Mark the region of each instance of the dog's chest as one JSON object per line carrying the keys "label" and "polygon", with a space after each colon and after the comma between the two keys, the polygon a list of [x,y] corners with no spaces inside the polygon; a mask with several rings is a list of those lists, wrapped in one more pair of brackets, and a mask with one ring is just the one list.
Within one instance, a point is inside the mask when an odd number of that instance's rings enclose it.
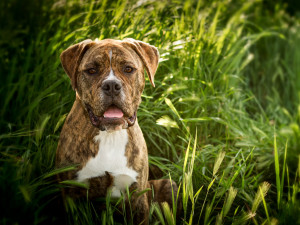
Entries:
{"label": "dog's chest", "polygon": [[109,133],[100,131],[98,135],[93,139],[97,142],[99,142],[99,149],[97,155],[89,160],[85,166],[78,173],[77,180],[81,182],[85,181],[90,178],[93,178],[105,175],[106,172],[110,173],[114,178],[114,183],[112,189],[112,196],[116,197],[120,196],[120,191],[125,190],[126,186],[130,186],[134,182],[136,182],[137,172],[131,168],[127,167],[127,159],[125,155],[126,146],[128,141],[128,135],[126,130],[122,129],[122,130]]}

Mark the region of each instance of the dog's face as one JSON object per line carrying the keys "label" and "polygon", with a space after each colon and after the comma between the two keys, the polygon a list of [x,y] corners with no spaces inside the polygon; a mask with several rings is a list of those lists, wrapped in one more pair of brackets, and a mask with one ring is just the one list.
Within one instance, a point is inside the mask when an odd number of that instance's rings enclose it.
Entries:
{"label": "dog's face", "polygon": [[122,41],[108,39],[100,41],[95,41],[87,40],[70,47],[61,54],[61,59],[63,67],[70,78],[73,86],[82,102],[89,116],[91,123],[96,127],[102,130],[112,131],[123,128],[127,128],[135,123],[137,110],[141,100],[141,95],[145,85],[144,68],[145,68],[152,84],[154,87],[154,75],[158,65],[159,55],[156,48],[143,42],[132,39],[126,39]]}

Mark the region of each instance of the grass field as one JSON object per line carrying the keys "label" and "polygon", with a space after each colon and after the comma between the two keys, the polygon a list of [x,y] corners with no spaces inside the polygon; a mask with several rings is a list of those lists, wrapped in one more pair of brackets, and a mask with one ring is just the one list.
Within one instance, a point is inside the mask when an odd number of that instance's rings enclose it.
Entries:
{"label": "grass field", "polygon": [[79,0],[57,1],[12,0],[0,2],[0,73],[1,77],[0,95],[1,113],[0,122],[0,224],[114,224],[114,203],[106,199],[107,209],[100,214],[91,202],[84,200],[76,202],[69,200],[64,208],[60,199],[59,185],[55,180],[55,153],[61,128],[75,98],[69,79],[60,65],[59,54],[68,46],[88,38],[108,38],[121,39],[129,37],[147,42],[158,47],[161,57],[155,80],[156,87],[152,88],[147,77],[141,105],[138,112],[138,118],[148,146],[150,167],[156,165],[162,170],[164,178],[171,178],[179,184],[184,208],[180,220],[166,207],[161,210],[153,204],[150,213],[151,224],[300,224],[300,34],[300,7],[297,1],[283,2],[244,0],[181,1],[177,0],[163,1],[142,0],[136,1],[83,1]]}

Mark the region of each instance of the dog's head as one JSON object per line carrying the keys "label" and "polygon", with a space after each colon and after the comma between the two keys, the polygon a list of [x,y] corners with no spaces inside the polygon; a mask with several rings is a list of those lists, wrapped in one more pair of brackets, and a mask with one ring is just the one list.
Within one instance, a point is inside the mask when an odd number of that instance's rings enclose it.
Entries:
{"label": "dog's head", "polygon": [[141,100],[141,95],[145,85],[144,68],[145,68],[151,83],[154,87],[154,75],[158,66],[159,55],[158,51],[155,47],[143,42],[132,39],[124,39],[123,41],[108,39],[98,41],[86,40],[70,47],[61,53],[61,61],[64,69],[70,78],[73,88],[82,102],[86,110],[92,124],[99,129],[110,131],[131,126],[135,123],[137,110]]}

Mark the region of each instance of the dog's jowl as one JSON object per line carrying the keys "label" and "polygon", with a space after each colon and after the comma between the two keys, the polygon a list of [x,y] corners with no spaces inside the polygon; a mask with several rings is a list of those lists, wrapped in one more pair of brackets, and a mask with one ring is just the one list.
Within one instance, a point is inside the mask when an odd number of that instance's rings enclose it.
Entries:
{"label": "dog's jowl", "polygon": [[[134,215],[134,222],[138,224],[143,223],[147,225],[150,201],[167,202],[172,207],[172,193],[177,196],[177,187],[175,183],[168,180],[156,180],[148,181],[148,154],[145,141],[137,120],[137,112],[141,99],[141,95],[145,84],[144,69],[146,69],[150,82],[154,87],[154,76],[158,66],[159,54],[155,47],[140,41],[132,39],[118,40],[107,39],[100,41],[86,40],[70,47],[61,53],[61,61],[64,69],[71,80],[72,86],[76,93],[76,99],[62,129],[56,155],[56,163],[58,168],[70,165],[78,165],[77,169],[59,174],[59,180],[74,180],[85,183],[89,186],[88,191],[80,188],[63,188],[63,194],[76,198],[84,197],[88,194],[89,199],[104,197],[109,193],[114,197],[120,197],[127,187],[131,190],[136,190],[131,197],[130,202]],[[153,189],[139,196],[138,193],[149,188]]]}

